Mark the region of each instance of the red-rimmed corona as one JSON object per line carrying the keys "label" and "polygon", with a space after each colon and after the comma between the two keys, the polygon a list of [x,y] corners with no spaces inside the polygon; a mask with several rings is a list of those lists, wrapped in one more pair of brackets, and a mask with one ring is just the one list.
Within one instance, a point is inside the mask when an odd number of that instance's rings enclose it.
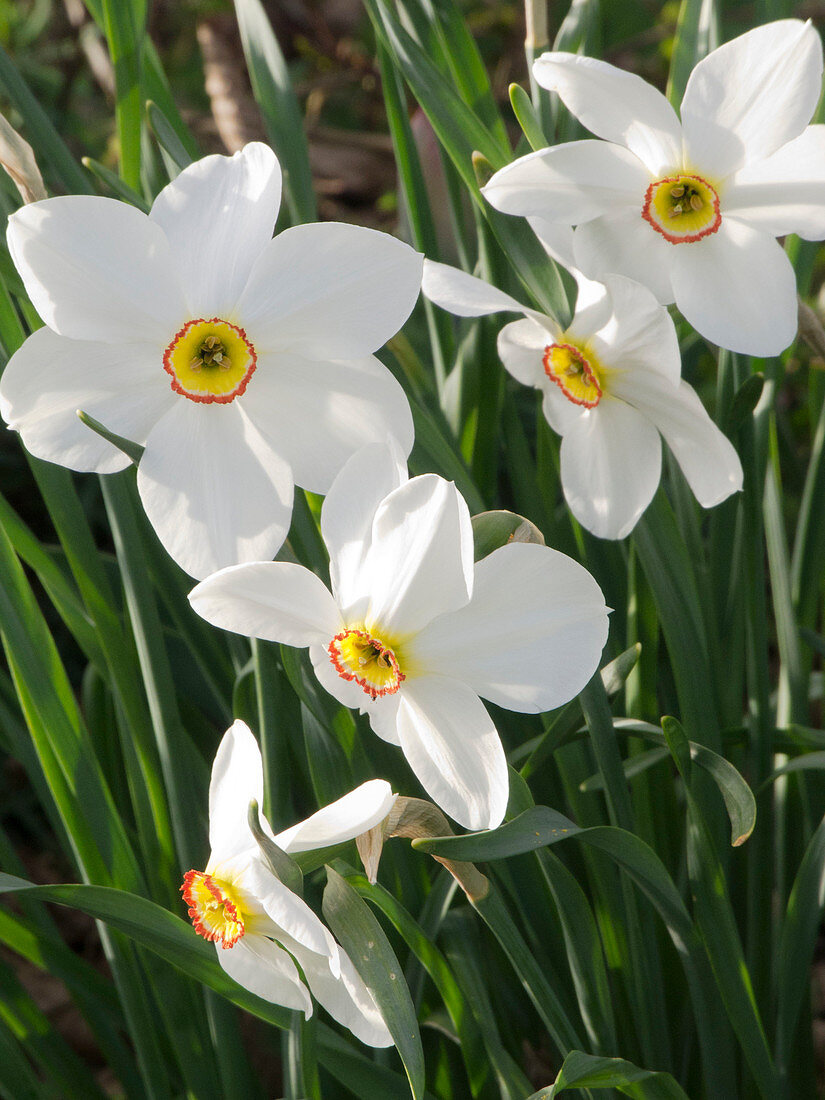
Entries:
{"label": "red-rimmed corona", "polygon": [[188,914],[198,934],[207,940],[215,943],[226,949],[232,948],[245,933],[245,923],[241,901],[237,892],[228,884],[205,872],[190,870],[185,874],[181,892],[188,907]]}
{"label": "red-rimmed corona", "polygon": [[396,693],[405,679],[394,649],[365,630],[356,628],[343,631],[336,635],[329,644],[328,651],[333,666],[342,678],[357,684],[373,699]]}
{"label": "red-rimmed corona", "polygon": [[559,342],[545,347],[542,361],[547,377],[560,388],[570,402],[586,408],[595,408],[602,398],[601,369],[592,356],[588,357],[581,348],[571,343],[563,343]]}
{"label": "red-rimmed corona", "polygon": [[717,232],[722,224],[719,196],[716,189],[704,178],[690,174],[678,174],[655,181],[647,188],[643,205],[642,216],[654,230],[672,244],[694,243]]}
{"label": "red-rimmed corona", "polygon": [[163,358],[163,367],[171,377],[171,386],[176,393],[199,403],[229,403],[244,393],[257,364],[255,349],[242,328],[217,317],[188,321],[177,333],[166,349]]}

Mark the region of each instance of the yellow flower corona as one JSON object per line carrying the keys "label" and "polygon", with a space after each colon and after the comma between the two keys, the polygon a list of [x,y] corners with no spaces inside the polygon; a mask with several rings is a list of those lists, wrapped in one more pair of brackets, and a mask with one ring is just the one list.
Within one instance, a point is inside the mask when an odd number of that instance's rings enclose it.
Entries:
{"label": "yellow flower corona", "polygon": [[163,367],[172,378],[171,387],[177,393],[199,403],[227,403],[244,393],[257,364],[256,353],[244,330],[229,322],[216,317],[207,320],[199,319],[188,321],[175,336],[163,355]]}
{"label": "yellow flower corona", "polygon": [[645,195],[642,216],[654,230],[672,244],[696,242],[718,231],[722,223],[719,196],[716,189],[704,178],[690,174],[679,174],[656,181],[650,184]]}
{"label": "yellow flower corona", "polygon": [[571,343],[559,343],[545,346],[543,358],[544,369],[547,377],[561,389],[567,399],[573,403],[588,408],[597,406],[603,394],[603,386],[602,381],[603,369],[594,356],[586,356],[583,349]]}
{"label": "yellow flower corona", "polygon": [[210,942],[215,942],[225,949],[232,948],[245,933],[244,913],[238,893],[227,883],[207,873],[191,870],[185,874],[181,892],[185,901],[189,907],[188,914],[198,934]]}

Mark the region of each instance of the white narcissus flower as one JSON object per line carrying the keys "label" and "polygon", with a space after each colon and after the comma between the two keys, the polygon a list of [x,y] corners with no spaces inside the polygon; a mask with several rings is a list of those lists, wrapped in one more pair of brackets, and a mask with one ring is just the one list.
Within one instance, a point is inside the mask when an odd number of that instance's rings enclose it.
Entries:
{"label": "white narcissus flower", "polygon": [[321,684],[339,701],[368,714],[375,733],[399,747],[430,797],[458,822],[472,830],[497,826],[504,817],[509,787],[506,761],[497,730],[479,696],[510,710],[536,713],[562,705],[580,691],[595,672],[609,629],[602,591],[584,568],[561,553],[536,544],[508,544],[474,565],[472,529],[467,505],[454,485],[431,473],[408,480],[399,455],[386,445],[372,444],[354,456],[340,473],[322,507],[321,528],[330,556],[331,593],[310,570],[288,563],[258,563],[229,568],[200,583],[189,596],[195,610],[214,625],[249,635],[307,648]]}
{"label": "white narcissus flower", "polygon": [[697,331],[720,346],[751,355],[776,355],[791,343],[797,331],[796,281],[791,264],[775,238],[792,232],[811,240],[825,239],[825,125],[808,126],[821,94],[823,61],[820,37],[810,24],[791,19],[760,26],[716,49],[693,68],[678,116],[662,94],[637,76],[598,60],[563,52],[545,53],[534,64],[534,76],[541,86],[557,92],[568,109],[598,138],[563,144],[527,155],[496,173],[482,191],[494,207],[511,214],[533,216],[577,226],[574,241],[575,265],[592,279],[620,273],[647,285],[664,305],[673,301]]}
{"label": "white narcissus flower", "polygon": [[232,157],[209,156],[189,166],[158,195],[148,216],[122,201],[88,196],[55,197],[24,207],[9,218],[8,244],[29,296],[47,325],[30,336],[9,362],[0,385],[0,413],[34,455],[75,469],[108,473],[128,466],[125,455],[78,420],[76,410],[83,409],[112,432],[146,446],[138,471],[138,488],[149,519],[172,557],[197,579],[231,563],[273,557],[287,535],[294,484],[325,494],[345,461],[363,444],[394,435],[407,454],[414,438],[411,415],[403,389],[373,354],[406,321],[419,292],[422,258],[390,235],[341,223],[298,225],[271,238],[281,196],[281,170],[272,150],[254,142]]}
{"label": "white narcissus flower", "polygon": [[692,388],[680,376],[681,363],[676,332],[668,312],[645,287],[621,276],[608,276],[603,284],[587,280],[576,271],[579,292],[575,316],[565,332],[548,316],[525,307],[505,293],[458,269],[426,260],[423,285],[425,295],[445,309],[462,316],[477,316],[502,311],[520,311],[526,318],[506,325],[498,336],[498,352],[507,370],[520,382],[542,390],[544,415],[552,428],[561,435],[561,481],[567,503],[580,524],[601,538],[620,539],[629,534],[653,497],[661,477],[661,432],[698,500],[705,507],[714,506],[742,487],[743,475],[740,459],[729,440],[712,421]]}
{"label": "white narcissus flower", "polygon": [[[260,807],[263,797],[263,769],[258,743],[245,723],[237,720],[224,736],[214,760],[209,795],[209,831],[211,854],[205,871],[188,871],[181,889],[196,931],[216,946],[218,960],[228,975],[248,990],[273,1003],[312,1014],[312,1001],[294,961],[299,964],[311,991],[330,1014],[369,1046],[388,1046],[393,1042],[375,1002],[350,960],[315,913],[273,873],[263,856],[248,823],[249,804],[254,799]],[[259,817],[262,830],[286,853],[333,845],[356,837],[380,823],[391,809],[396,797],[387,782],[373,779],[308,819],[274,836],[264,816]]]}

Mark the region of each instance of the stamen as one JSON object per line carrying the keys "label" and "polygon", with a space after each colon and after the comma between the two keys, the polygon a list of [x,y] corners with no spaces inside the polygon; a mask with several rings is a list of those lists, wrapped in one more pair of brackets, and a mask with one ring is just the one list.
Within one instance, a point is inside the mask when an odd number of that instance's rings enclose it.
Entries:
{"label": "stamen", "polygon": [[548,378],[555,383],[572,403],[588,408],[592,408],[598,405],[603,393],[599,377],[600,371],[594,360],[588,359],[582,350],[573,344],[559,343],[545,347],[543,358],[543,365]]}
{"label": "stamen", "polygon": [[185,874],[183,884],[180,889],[189,908],[188,913],[197,932],[211,942],[219,942],[224,949],[232,948],[245,933],[245,925],[237,897],[229,885],[204,872],[190,870]]}
{"label": "stamen", "polygon": [[710,183],[701,177],[687,174],[656,181],[647,188],[641,216],[669,242],[675,244],[696,242],[717,231],[721,224],[720,203],[718,193]]}
{"label": "stamen", "polygon": [[397,692],[405,678],[393,649],[381,640],[362,629],[348,629],[335,636],[326,648],[332,664],[343,679],[357,683],[373,699]]}
{"label": "stamen", "polygon": [[164,368],[172,379],[171,385],[176,392],[195,401],[205,403],[228,403],[243,394],[257,364],[256,353],[244,330],[229,322],[217,317],[208,320],[200,319],[188,322],[177,334],[166,350],[163,359]]}

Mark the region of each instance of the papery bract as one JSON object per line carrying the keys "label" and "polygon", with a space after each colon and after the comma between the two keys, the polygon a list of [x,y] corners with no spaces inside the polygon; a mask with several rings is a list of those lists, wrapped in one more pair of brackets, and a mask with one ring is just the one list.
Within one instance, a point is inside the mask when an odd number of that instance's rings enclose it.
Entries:
{"label": "papery bract", "polygon": [[34,455],[77,469],[108,473],[124,468],[129,459],[76,418],[81,408],[112,432],[146,446],[138,471],[138,487],[147,514],[170,554],[195,578],[236,562],[272,557],[280,547],[290,524],[293,483],[323,494],[345,461],[364,443],[394,435],[407,454],[413,441],[412,419],[404,391],[373,354],[407,319],[420,289],[421,257],[387,234],[340,223],[300,225],[271,237],[281,197],[281,171],[273,151],[255,142],[232,157],[208,156],[187,168],[159,194],[148,216],[121,201],[87,196],[58,197],[31,204],[11,216],[8,234],[10,250],[31,299],[47,326],[34,333],[10,360],[0,384],[0,412]]}
{"label": "papery bract", "polygon": [[[247,725],[237,720],[224,736],[213,763],[209,797],[209,832],[211,852],[205,871],[190,870],[185,876],[182,892],[197,932],[215,943],[219,963],[235,981],[266,1000],[312,1015],[312,1001],[295,963],[296,959],[313,995],[338,1020],[369,1046],[388,1046],[393,1042],[373,999],[350,960],[314,912],[275,875],[260,850],[248,823],[249,802],[263,800],[263,771],[259,747]],[[264,817],[259,818],[264,833],[286,853],[333,845],[354,838],[376,826],[389,812],[395,799],[388,782],[373,780],[276,836]]]}
{"label": "papery bract", "polygon": [[598,60],[562,52],[544,54],[534,63],[534,75],[540,85],[557,92],[570,111],[598,138],[563,144],[525,156],[495,174],[482,191],[498,210],[577,226],[574,241],[575,264],[590,278],[602,279],[609,273],[623,274],[648,286],[662,303],[674,302],[697,331],[720,346],[751,355],[775,356],[793,341],[797,328],[796,284],[792,266],[775,238],[792,232],[812,241],[825,238],[825,126],[808,126],[821,94],[823,46],[811,24],[785,19],[754,29],[713,51],[691,73],[681,106],[681,122],[665,97],[639,77]]}
{"label": "papery bract", "polygon": [[607,276],[604,284],[587,280],[576,271],[579,288],[576,314],[565,332],[549,317],[520,304],[515,299],[458,269],[426,261],[422,291],[434,302],[461,316],[477,316],[500,311],[520,311],[526,318],[506,325],[499,335],[498,350],[506,369],[519,381],[542,391],[544,417],[561,436],[561,479],[566,501],[579,522],[598,537],[618,539],[628,535],[653,497],[661,477],[661,432],[700,503],[708,508],[742,488],[742,467],[734,447],[709,417],[693,389],[680,376],[681,363],[675,328],[666,310],[645,287],[621,276]]}
{"label": "papery bract", "polygon": [[261,562],[227,569],[199,584],[189,596],[193,607],[210,622],[226,629],[308,648],[316,673],[323,686],[341,702],[368,714],[375,733],[403,749],[409,764],[432,799],[461,824],[474,829],[498,826],[504,816],[509,788],[506,762],[498,733],[479,696],[511,710],[535,713],[557,707],[578,693],[594,673],[607,635],[607,610],[599,587],[587,571],[566,556],[544,546],[511,543],[474,565],[472,532],[468,507],[454,485],[431,473],[408,481],[398,449],[373,443],[354,456],[336,480],[322,508],[321,527],[330,555],[331,594],[317,577],[299,565]]}

